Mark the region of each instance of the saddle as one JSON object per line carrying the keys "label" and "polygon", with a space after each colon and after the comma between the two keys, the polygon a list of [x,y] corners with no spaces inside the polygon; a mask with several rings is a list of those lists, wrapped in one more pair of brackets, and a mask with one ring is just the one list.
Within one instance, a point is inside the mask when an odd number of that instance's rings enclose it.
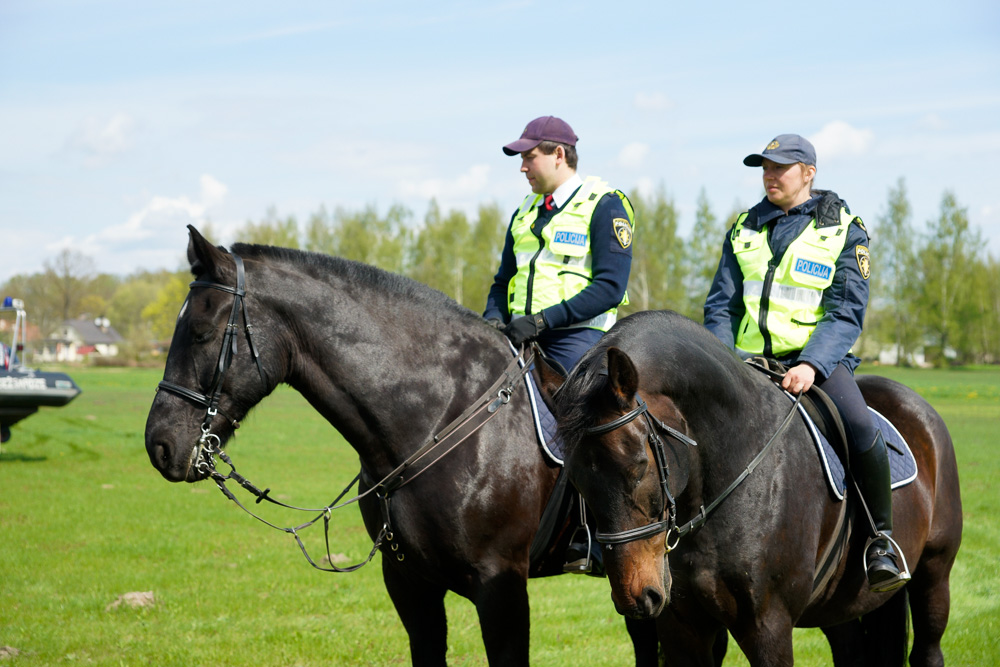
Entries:
{"label": "saddle", "polygon": [[[817,450],[828,486],[837,501],[845,499],[849,478],[848,445],[842,419],[835,405],[826,393],[814,386],[800,399],[800,410]],[[916,461],[908,444],[895,426],[873,408],[867,407],[876,428],[881,431],[886,444],[891,476],[891,487],[895,489],[908,484],[916,478],[917,468]],[[786,368],[775,360],[756,357],[747,361],[751,367],[764,373],[776,381],[780,380]]]}
{"label": "saddle", "polygon": [[[836,454],[845,465],[849,464],[849,449],[843,422],[838,409],[828,395],[818,387],[814,385],[802,396],[800,404],[808,417],[819,432],[830,444]],[[776,360],[763,357],[754,357],[746,361],[748,365],[768,376],[780,384],[781,379],[788,369],[783,364]]]}

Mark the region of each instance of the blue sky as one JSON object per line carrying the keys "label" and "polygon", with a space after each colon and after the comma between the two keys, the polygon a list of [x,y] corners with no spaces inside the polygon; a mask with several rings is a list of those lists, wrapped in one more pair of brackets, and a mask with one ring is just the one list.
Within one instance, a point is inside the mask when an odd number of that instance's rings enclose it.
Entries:
{"label": "blue sky", "polygon": [[[140,268],[179,268],[183,262],[187,224],[210,221],[224,244],[249,220],[260,221],[270,206],[303,222],[320,208],[406,205],[420,222],[432,197],[443,207],[474,213],[480,203],[496,202],[510,212],[528,190],[517,161],[500,152],[534,116],[553,114],[568,120],[579,136],[580,173],[601,175],[618,188],[648,192],[662,186],[679,207],[683,234],[690,230],[699,193],[703,188],[719,217],[761,199],[760,173],[740,161],[779,133],[794,132],[811,138],[818,148],[818,185],[838,191],[871,227],[886,210],[888,190],[904,177],[918,230],[937,215],[944,190],[953,191],[995,256],[1000,256],[1000,2],[658,2],[339,2],[5,0],[0,5],[0,231],[3,241],[0,283],[16,273],[34,273],[66,246],[93,257],[99,271],[126,274]],[[873,266],[877,272],[878,238],[872,239]]]}

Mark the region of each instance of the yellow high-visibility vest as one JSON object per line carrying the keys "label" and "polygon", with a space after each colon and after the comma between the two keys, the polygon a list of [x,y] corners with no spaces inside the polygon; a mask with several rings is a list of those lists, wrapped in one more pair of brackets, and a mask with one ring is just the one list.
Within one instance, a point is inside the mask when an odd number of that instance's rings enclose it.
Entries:
{"label": "yellow high-visibility vest", "polygon": [[[591,219],[597,204],[604,195],[612,192],[620,197],[628,217],[629,226],[634,229],[634,211],[626,196],[597,177],[589,177],[560,211],[553,216],[537,237],[532,231],[543,195],[531,194],[523,201],[511,224],[517,271],[508,284],[508,300],[511,316],[516,317],[534,313],[573,297],[584,289],[593,281],[590,230]],[[589,320],[569,325],[571,327],[586,327],[606,331],[616,322],[617,306]],[[619,305],[629,303],[627,293]]]}
{"label": "yellow high-visibility vest", "polygon": [[758,232],[743,225],[749,213],[742,213],[734,226],[731,238],[734,253],[743,274],[743,299],[746,311],[737,332],[736,347],[750,353],[779,357],[803,349],[825,312],[822,303],[823,291],[832,284],[838,260],[846,244],[849,226],[856,218],[841,207],[839,224],[817,228],[815,217],[789,246],[780,261],[775,266],[767,237],[767,226]]}

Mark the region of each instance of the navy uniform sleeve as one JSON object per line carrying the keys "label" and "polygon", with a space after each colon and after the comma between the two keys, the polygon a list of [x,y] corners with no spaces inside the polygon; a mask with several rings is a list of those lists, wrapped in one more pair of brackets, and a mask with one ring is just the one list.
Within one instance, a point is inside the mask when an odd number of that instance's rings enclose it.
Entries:
{"label": "navy uniform sleeve", "polygon": [[[514,243],[510,223],[507,229],[499,267],[487,296],[486,307],[483,314],[483,319],[499,319],[505,323],[510,321],[508,297],[508,286],[510,281],[516,273],[517,267],[513,247]],[[516,210],[511,219],[511,224],[516,214]]]}
{"label": "navy uniform sleeve", "polygon": [[837,262],[833,282],[823,293],[822,302],[825,312],[808,342],[797,358],[797,362],[809,362],[825,380],[830,375],[840,361],[846,357],[860,335],[869,299],[870,256],[868,251],[869,237],[859,219],[849,226],[847,242]]}
{"label": "navy uniform sleeve", "polygon": [[717,270],[705,302],[703,314],[705,327],[731,349],[735,349],[736,332],[745,313],[743,297],[743,277],[742,272],[733,252],[731,237],[733,229],[731,228],[725,237]]}
{"label": "navy uniform sleeve", "polygon": [[632,259],[632,235],[624,243],[615,233],[615,219],[628,220],[623,202],[616,193],[607,193],[598,203],[591,218],[590,235],[593,280],[589,286],[573,297],[543,310],[543,317],[550,328],[564,327],[591,319],[619,305],[624,296],[629,278]]}

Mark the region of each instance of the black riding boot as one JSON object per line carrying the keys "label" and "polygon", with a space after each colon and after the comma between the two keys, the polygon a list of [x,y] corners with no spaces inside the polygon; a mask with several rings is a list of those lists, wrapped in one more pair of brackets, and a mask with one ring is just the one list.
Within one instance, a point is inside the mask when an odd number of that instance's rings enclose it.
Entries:
{"label": "black riding boot", "polygon": [[892,534],[892,511],[891,478],[887,451],[882,434],[878,431],[873,445],[866,451],[853,456],[851,468],[874,524],[877,533],[866,547],[867,577],[871,592],[889,592],[904,585],[909,578],[909,572],[901,573],[898,563],[899,559],[889,538]]}

